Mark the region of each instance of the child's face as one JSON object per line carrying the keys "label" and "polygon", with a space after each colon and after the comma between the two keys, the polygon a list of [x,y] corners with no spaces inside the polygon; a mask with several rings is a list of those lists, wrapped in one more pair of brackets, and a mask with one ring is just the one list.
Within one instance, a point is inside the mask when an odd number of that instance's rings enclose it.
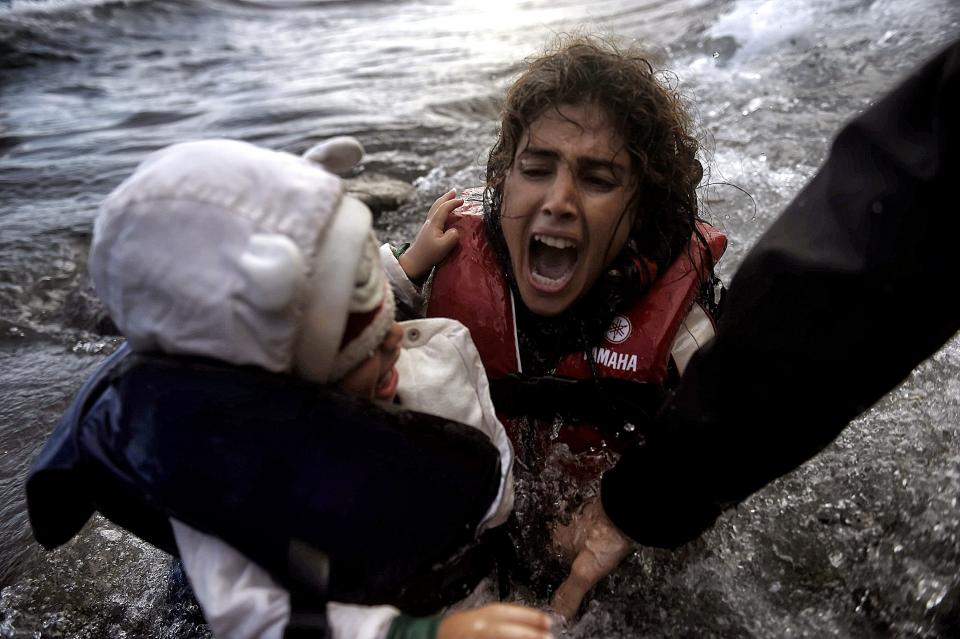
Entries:
{"label": "child's face", "polygon": [[391,401],[396,393],[398,382],[398,374],[395,368],[395,364],[400,355],[403,330],[395,321],[382,341],[369,357],[354,368],[340,381],[339,388],[345,392],[357,396],[373,400]]}

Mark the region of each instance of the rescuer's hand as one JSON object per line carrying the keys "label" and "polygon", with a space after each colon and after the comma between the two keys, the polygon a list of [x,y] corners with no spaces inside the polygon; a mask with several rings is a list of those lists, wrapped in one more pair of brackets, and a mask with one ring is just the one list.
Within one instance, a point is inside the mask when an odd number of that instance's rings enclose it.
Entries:
{"label": "rescuer's hand", "polygon": [[519,605],[496,603],[479,608],[450,613],[440,622],[437,633],[437,639],[551,639],[551,619],[546,613]]}
{"label": "rescuer's hand", "polygon": [[425,278],[433,267],[437,264],[458,244],[459,239],[457,229],[444,229],[449,213],[463,204],[463,200],[456,197],[456,190],[451,190],[438,198],[429,210],[426,220],[411,245],[398,259],[401,267],[412,282],[419,282]]}
{"label": "rescuer's hand", "polygon": [[620,531],[608,518],[599,500],[588,501],[574,516],[569,525],[556,527],[553,534],[554,542],[572,561],[570,574],[553,595],[551,606],[568,621],[575,616],[586,593],[601,580],[611,573],[634,549],[635,543]]}

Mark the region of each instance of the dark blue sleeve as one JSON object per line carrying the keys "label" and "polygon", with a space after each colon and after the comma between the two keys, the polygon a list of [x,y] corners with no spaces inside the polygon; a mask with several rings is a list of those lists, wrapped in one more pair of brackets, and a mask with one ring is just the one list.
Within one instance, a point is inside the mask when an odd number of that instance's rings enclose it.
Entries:
{"label": "dark blue sleeve", "polygon": [[[138,354],[107,361],[83,389],[32,465],[26,483],[28,510],[36,538],[49,549],[66,542],[78,532],[94,510],[160,548],[177,552],[168,521],[172,517],[196,529],[218,537],[254,561],[294,595],[361,604],[391,603],[411,614],[426,614],[463,597],[489,569],[487,553],[476,541],[476,528],[500,489],[500,452],[477,429],[437,417],[358,400],[286,375],[195,358]],[[297,616],[298,628],[313,630],[317,616],[310,609]]]}

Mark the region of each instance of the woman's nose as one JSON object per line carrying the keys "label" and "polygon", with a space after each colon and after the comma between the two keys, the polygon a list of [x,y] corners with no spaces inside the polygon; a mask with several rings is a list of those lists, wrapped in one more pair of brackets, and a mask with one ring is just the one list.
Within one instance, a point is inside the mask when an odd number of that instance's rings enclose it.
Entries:
{"label": "woman's nose", "polygon": [[579,211],[578,202],[578,193],[576,181],[572,173],[564,168],[557,171],[554,178],[550,183],[543,205],[543,212],[558,217],[575,217]]}

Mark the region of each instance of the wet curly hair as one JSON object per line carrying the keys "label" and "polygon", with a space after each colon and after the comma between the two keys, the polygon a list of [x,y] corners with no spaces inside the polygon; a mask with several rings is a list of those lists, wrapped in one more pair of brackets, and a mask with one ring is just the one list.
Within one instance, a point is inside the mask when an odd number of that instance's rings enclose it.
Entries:
{"label": "wet curly hair", "polygon": [[588,36],[562,37],[542,55],[528,61],[524,71],[507,92],[502,110],[499,136],[488,157],[485,198],[488,234],[512,279],[501,224],[504,185],[525,131],[547,110],[562,106],[593,105],[599,108],[612,128],[622,137],[637,187],[623,214],[634,219],[625,251],[611,261],[611,267],[600,283],[608,292],[614,306],[636,297],[652,273],[632,273],[638,261],[627,259],[626,253],[634,253],[655,266],[656,272],[662,272],[678,255],[697,231],[697,199],[695,190],[704,172],[696,157],[700,144],[691,132],[692,125],[678,93],[667,86],[642,50],[620,48],[611,42]]}

